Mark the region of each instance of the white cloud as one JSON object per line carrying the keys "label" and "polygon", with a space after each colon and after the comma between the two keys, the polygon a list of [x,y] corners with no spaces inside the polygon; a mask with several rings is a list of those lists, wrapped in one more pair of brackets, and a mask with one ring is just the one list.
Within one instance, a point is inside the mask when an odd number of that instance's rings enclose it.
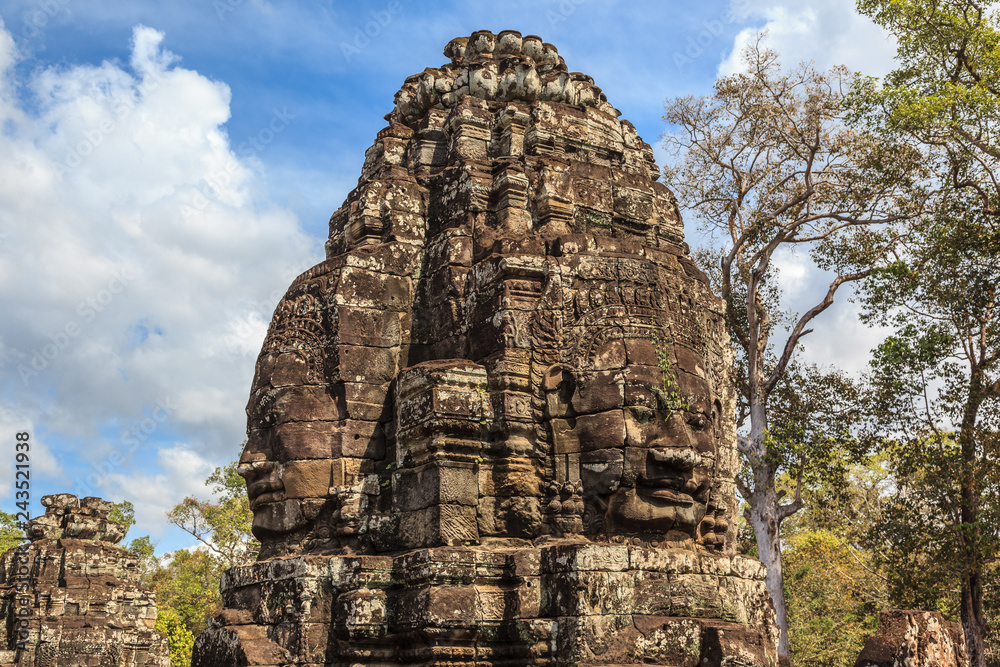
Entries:
{"label": "white cloud", "polygon": [[822,279],[822,272],[815,268],[807,256],[786,248],[779,248],[773,256],[771,262],[777,272],[778,280],[785,298],[790,301],[802,296],[809,278],[817,278]]}
{"label": "white cloud", "polygon": [[[154,439],[175,438],[186,444],[158,462],[165,471],[154,492],[123,470],[107,478],[107,493],[169,508],[204,480],[207,461],[221,462],[234,456],[244,430],[243,406],[253,371],[253,361],[278,298],[294,276],[321,258],[321,243],[306,234],[293,214],[268,203],[261,159],[271,140],[295,119],[281,109],[261,128],[256,145],[232,145],[223,126],[230,117],[230,88],[179,65],[180,58],[161,47],[162,33],[142,25],[134,29],[130,62],[52,66],[15,81],[11,71],[19,58],[9,33],[0,22],[0,269],[0,299],[6,306],[0,336],[4,404],[0,426],[8,427],[7,413],[82,448],[110,424],[136,420],[164,399],[177,407]],[[182,474],[167,465],[196,465]],[[57,474],[58,450],[50,470]],[[197,460],[182,452],[199,451]],[[0,479],[0,494],[9,480]]]}
{"label": "white cloud", "polygon": [[215,466],[197,453],[183,445],[176,445],[158,450],[156,459],[159,467],[163,472],[155,474],[110,474],[104,481],[107,497],[116,499],[120,497],[133,503],[136,521],[135,528],[131,531],[133,535],[149,534],[155,539],[162,536],[166,527],[165,515],[184,497],[190,495],[207,499],[211,494],[204,482]]}
{"label": "white cloud", "polygon": [[[0,469],[0,497],[15,499],[14,491],[16,456],[20,451],[26,454],[29,474],[28,486],[31,487],[31,475],[59,476],[62,472],[61,467],[47,443],[38,437],[38,432],[33,421],[0,404],[0,433],[4,434],[5,445],[2,449],[3,460],[10,463]],[[18,433],[28,433],[28,438],[22,440],[28,443],[27,448],[22,447],[19,451],[16,446]]]}
{"label": "white cloud", "polygon": [[833,366],[854,375],[867,371],[871,353],[891,332],[890,328],[865,324],[860,320],[861,306],[849,300],[850,289],[846,288],[838,294],[837,300],[829,310],[818,317],[814,332],[803,338],[802,361],[828,367]]}
{"label": "white cloud", "polygon": [[857,13],[854,0],[801,0],[797,2],[786,0],[733,0],[733,10],[742,20],[757,23],[756,27],[743,29],[735,38],[732,50],[719,66],[719,75],[731,74],[742,70],[741,53],[760,29],[767,30],[766,44],[779,53],[785,66],[794,66],[801,62],[814,62],[817,68],[824,70],[836,65],[844,65],[852,70],[879,77],[892,69],[896,45],[884,31],[869,19]]}

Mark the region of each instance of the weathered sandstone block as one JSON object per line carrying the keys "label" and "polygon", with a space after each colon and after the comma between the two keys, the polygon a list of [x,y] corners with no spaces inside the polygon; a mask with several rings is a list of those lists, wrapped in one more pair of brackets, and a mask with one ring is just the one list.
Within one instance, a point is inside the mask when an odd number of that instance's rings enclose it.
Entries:
{"label": "weathered sandstone block", "polygon": [[868,639],[856,663],[856,667],[895,667],[899,665],[910,667],[966,667],[968,663],[963,632],[958,624],[946,622],[938,612],[906,610],[887,610],[880,614],[878,632]]}

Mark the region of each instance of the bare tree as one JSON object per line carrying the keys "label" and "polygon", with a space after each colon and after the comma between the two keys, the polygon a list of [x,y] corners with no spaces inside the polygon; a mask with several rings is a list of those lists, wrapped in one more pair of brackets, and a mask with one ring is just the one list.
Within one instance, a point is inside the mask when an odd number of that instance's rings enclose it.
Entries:
{"label": "bare tree", "polygon": [[[719,78],[711,96],[668,99],[663,120],[676,128],[664,135],[664,144],[675,158],[664,170],[665,179],[687,211],[712,238],[712,246],[699,253],[718,262],[706,268],[725,302],[727,321],[737,352],[739,450],[744,460],[744,471],[737,485],[748,506],[743,514],[755,532],[760,557],[767,568],[766,586],[773,600],[781,631],[779,653],[789,654],[779,535],[782,521],[803,507],[801,481],[809,453],[800,443],[781,443],[769,434],[769,404],[803,337],[810,333],[815,319],[832,304],[840,287],[865,277],[889,256],[898,234],[895,224],[914,215],[920,208],[914,185],[920,178],[921,156],[915,149],[846,126],[843,100],[854,80],[842,67],[823,74],[806,65],[785,74],[775,53],[762,47],[760,36],[743,54],[746,72]],[[820,299],[801,316],[783,316],[782,295],[773,260],[782,248],[804,251],[831,277]],[[800,480],[793,498],[785,503],[775,487],[776,475],[789,468]]]}

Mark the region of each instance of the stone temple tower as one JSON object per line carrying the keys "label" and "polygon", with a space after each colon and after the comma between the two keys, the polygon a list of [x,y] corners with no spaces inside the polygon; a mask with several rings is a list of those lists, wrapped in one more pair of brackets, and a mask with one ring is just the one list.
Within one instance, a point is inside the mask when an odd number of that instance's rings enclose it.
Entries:
{"label": "stone temple tower", "polygon": [[117,545],[126,534],[126,527],[108,518],[113,503],[94,497],[81,498],[68,493],[43,496],[41,502],[47,513],[29,520],[25,533],[31,540],[0,555],[0,626],[4,633],[0,656],[0,667],[170,667],[169,648],[166,635],[154,629],[157,613],[155,593],[141,586],[140,558]]}
{"label": "stone temple tower", "polygon": [[586,74],[570,72],[554,47],[533,36],[481,31],[447,44],[448,64],[408,77],[365,159],[359,183],[330,221],[327,259],[295,280],[278,306],[259,357],[248,406],[248,443],[241,459],[261,549],[259,562],[231,569],[222,582],[225,607],[195,644],[195,666],[292,665],[777,665],[776,631],[759,561],[735,553],[735,477],[737,466],[732,358],[720,303],[689,256],[675,199],[659,178],[651,149]]}

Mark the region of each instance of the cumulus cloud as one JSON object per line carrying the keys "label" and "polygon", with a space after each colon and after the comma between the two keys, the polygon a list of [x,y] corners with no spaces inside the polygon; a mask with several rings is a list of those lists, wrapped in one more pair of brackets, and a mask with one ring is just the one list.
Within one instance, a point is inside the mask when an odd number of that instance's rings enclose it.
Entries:
{"label": "cumulus cloud", "polygon": [[[156,540],[164,534],[165,524],[163,517],[181,498],[191,495],[207,499],[210,493],[203,481],[216,467],[185,445],[166,446],[157,451],[156,464],[161,472],[150,474],[111,474],[102,482],[109,493],[120,493],[135,506],[136,525],[132,531],[133,535],[148,534]],[[165,488],[173,491],[170,498],[162,493]]]}
{"label": "cumulus cloud", "polygon": [[4,405],[0,405],[0,433],[5,434],[7,459],[12,464],[0,467],[0,497],[15,499],[14,488],[16,470],[13,464],[17,451],[15,444],[18,440],[16,436],[20,433],[28,433],[27,439],[21,438],[29,445],[20,449],[28,455],[29,475],[29,490],[31,473],[54,477],[62,475],[62,469],[45,440],[37,437],[38,432],[33,421]]}
{"label": "cumulus cloud", "polygon": [[721,76],[742,70],[741,53],[760,30],[767,30],[766,44],[780,54],[785,65],[792,66],[802,62],[814,62],[817,68],[824,70],[836,65],[846,65],[850,70],[877,76],[883,75],[892,69],[896,43],[884,31],[869,19],[857,13],[854,0],[802,0],[795,2],[784,0],[733,0],[733,10],[739,19],[754,25],[737,33],[731,52],[721,63],[718,71]]}
{"label": "cumulus cloud", "polygon": [[[171,460],[196,466],[185,473],[200,484],[209,462],[231,460],[244,433],[243,408],[256,356],[275,302],[294,276],[321,258],[321,243],[304,232],[294,214],[268,203],[261,156],[295,116],[279,107],[251,141],[233,145],[224,128],[230,114],[230,89],[182,65],[180,57],[162,48],[163,33],[141,25],[134,28],[129,62],[51,66],[16,81],[12,71],[19,58],[11,35],[0,22],[0,257],[0,298],[6,306],[0,334],[4,410],[0,422],[32,424],[84,458],[122,450],[129,429],[164,402],[176,407],[139,452],[138,462],[153,460],[165,472],[145,478],[128,477],[128,463],[104,479],[106,493],[113,497],[142,492],[168,508],[185,494],[184,476],[166,467]],[[57,473],[60,452],[53,450],[50,472]]]}

